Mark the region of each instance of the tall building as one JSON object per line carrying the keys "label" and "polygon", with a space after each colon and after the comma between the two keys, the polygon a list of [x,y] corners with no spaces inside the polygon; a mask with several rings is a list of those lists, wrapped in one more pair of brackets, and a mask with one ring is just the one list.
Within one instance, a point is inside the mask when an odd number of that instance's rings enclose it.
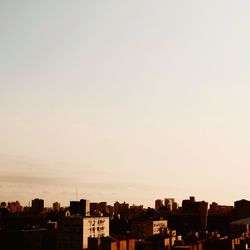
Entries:
{"label": "tall building", "polygon": [[201,229],[203,233],[204,231],[204,234],[207,228],[207,224],[208,212],[208,203],[204,201],[201,201],[197,203],[199,203],[199,211],[201,223]]}
{"label": "tall building", "polygon": [[90,205],[90,215],[93,216],[99,215],[98,216],[100,215],[99,204],[100,203],[95,202],[91,202]]}
{"label": "tall building", "polygon": [[114,210],[113,206],[109,205],[107,205],[107,212],[110,218],[111,216],[112,218],[114,211]]}
{"label": "tall building", "polygon": [[60,211],[60,203],[56,202],[54,202],[53,205],[53,211],[58,212]]}
{"label": "tall building", "polygon": [[79,201],[70,201],[70,214],[72,215],[76,215],[89,216],[90,214],[90,204],[89,200],[82,199]]}
{"label": "tall building", "polygon": [[109,236],[109,217],[90,217],[74,216],[66,217],[59,221],[58,226],[57,249],[60,250],[77,250],[88,249],[88,237],[94,238],[98,238],[105,237]]}
{"label": "tall building", "polygon": [[208,208],[208,203],[204,201],[198,201],[200,202],[195,201],[195,197],[191,196],[189,200],[183,200],[182,203],[182,211],[183,213],[192,214],[196,214],[199,218],[199,222],[201,231],[204,233],[207,227]]}
{"label": "tall building", "polygon": [[175,204],[174,198],[165,198],[164,201],[164,205],[168,211],[173,211],[174,209],[174,202]]}
{"label": "tall building", "polygon": [[100,212],[104,215],[107,214],[107,202],[100,202],[99,205]]}
{"label": "tall building", "polygon": [[163,206],[163,200],[159,199],[158,199],[156,200],[155,201],[155,210],[157,210],[157,211],[161,209]]}
{"label": "tall building", "polygon": [[36,198],[37,199],[32,200],[32,212],[35,214],[41,214],[39,213],[43,212],[44,208],[44,200]]}

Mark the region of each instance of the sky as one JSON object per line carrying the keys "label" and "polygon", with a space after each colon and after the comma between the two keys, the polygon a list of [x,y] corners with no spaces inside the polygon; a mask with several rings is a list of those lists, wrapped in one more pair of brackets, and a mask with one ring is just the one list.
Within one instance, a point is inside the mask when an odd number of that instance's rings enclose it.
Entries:
{"label": "sky", "polygon": [[69,206],[69,200],[76,200],[76,184],[79,197],[95,201],[107,201],[111,204],[117,201],[154,206],[154,199],[174,197],[179,203],[193,194],[199,200],[231,205],[236,200],[250,197],[249,181],[250,115],[250,76],[249,72],[250,58],[250,1],[213,0],[209,1],[193,0],[188,1],[172,0],[84,1],[49,0],[37,1],[0,0],[0,201],[18,200],[25,206],[34,198],[43,198],[47,207],[56,201]]}

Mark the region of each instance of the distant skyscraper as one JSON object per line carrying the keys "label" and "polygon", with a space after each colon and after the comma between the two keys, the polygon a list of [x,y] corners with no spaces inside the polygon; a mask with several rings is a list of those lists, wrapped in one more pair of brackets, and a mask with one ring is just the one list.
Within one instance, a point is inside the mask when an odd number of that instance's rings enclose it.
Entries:
{"label": "distant skyscraper", "polygon": [[174,205],[175,201],[174,203],[174,198],[165,198],[164,201],[164,205],[168,211],[173,211],[174,209]]}
{"label": "distant skyscraper", "polygon": [[34,214],[38,214],[42,212],[44,209],[44,200],[36,198],[37,199],[32,200],[32,211]]}
{"label": "distant skyscraper", "polygon": [[93,216],[100,215],[99,204],[100,203],[95,202],[91,202],[90,205],[90,215]]}
{"label": "distant skyscraper", "polygon": [[70,201],[70,214],[72,215],[76,215],[89,216],[90,214],[90,204],[89,200],[80,199],[82,200],[78,201]]}
{"label": "distant skyscraper", "polygon": [[59,212],[60,208],[60,203],[56,202],[54,203],[53,204],[53,209],[55,212]]}
{"label": "distant skyscraper", "polygon": [[107,215],[107,202],[100,202],[99,205],[100,212],[105,215],[106,213]]}
{"label": "distant skyscraper", "polygon": [[158,199],[156,200],[155,201],[155,210],[160,210],[163,206],[163,200],[159,199]]}

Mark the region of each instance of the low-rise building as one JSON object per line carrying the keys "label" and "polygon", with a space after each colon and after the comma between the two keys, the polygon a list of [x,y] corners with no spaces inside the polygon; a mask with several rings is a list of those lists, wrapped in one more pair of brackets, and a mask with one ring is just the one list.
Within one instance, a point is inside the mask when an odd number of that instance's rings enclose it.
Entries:
{"label": "low-rise building", "polygon": [[133,220],[131,224],[131,233],[134,238],[144,238],[142,239],[149,237],[153,235],[162,233],[166,231],[168,226],[167,220]]}

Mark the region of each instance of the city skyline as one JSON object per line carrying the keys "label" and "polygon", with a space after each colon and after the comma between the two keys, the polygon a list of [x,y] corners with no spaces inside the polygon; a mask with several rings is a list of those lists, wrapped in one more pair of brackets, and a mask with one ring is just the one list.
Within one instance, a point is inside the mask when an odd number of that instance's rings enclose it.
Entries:
{"label": "city skyline", "polygon": [[[118,202],[118,203],[123,204],[121,203],[127,204],[130,206],[141,206],[146,209],[148,208],[165,207],[169,205],[171,207],[175,206],[176,208],[177,209],[182,207],[182,202],[188,200],[198,201],[201,202],[205,202],[211,205],[216,204],[220,206],[234,206],[235,202],[238,201],[243,201],[248,199],[240,198],[236,200],[231,204],[225,204],[219,203],[215,200],[209,201],[204,197],[200,199],[196,197],[191,195],[192,196],[188,195],[190,196],[183,197],[182,200],[178,200],[177,201],[175,197],[157,197],[156,196],[154,200],[151,200],[144,204],[145,203],[135,203],[128,200],[124,200],[120,199],[112,201],[108,200],[107,201],[104,197],[102,200],[91,200],[87,197],[76,197],[66,201],[55,200],[51,201],[47,201],[42,197],[35,196],[33,197],[26,203],[16,198],[17,199],[10,200],[12,199],[0,200],[0,204],[2,202],[7,204],[10,203],[15,203],[17,202],[23,206],[21,207],[31,207],[33,200],[43,200],[44,204],[44,206],[48,208],[52,206],[53,206],[54,203],[58,203],[61,207],[68,207],[70,204],[70,202],[78,202],[81,200],[86,200],[91,203],[106,203],[107,205],[111,205],[111,206]],[[173,202],[171,204],[171,206],[169,202]],[[167,199],[168,203],[166,204]]]}
{"label": "city skyline", "polygon": [[75,198],[75,186],[78,186],[79,197],[95,200],[122,201],[149,206],[157,197],[175,197],[178,202],[192,194],[200,200],[203,196],[210,202],[215,201],[221,204],[229,205],[241,198],[249,199],[248,177],[250,160],[248,154],[250,136],[248,115],[250,84],[249,67],[250,17],[248,12],[250,3],[245,1],[187,1],[134,1],[118,2],[110,0],[105,2],[91,1],[70,2],[58,0],[38,3],[26,1],[4,1],[0,2],[0,58],[0,192],[1,200],[18,200],[25,203],[36,197],[42,197],[51,204],[57,200],[63,204]]}

